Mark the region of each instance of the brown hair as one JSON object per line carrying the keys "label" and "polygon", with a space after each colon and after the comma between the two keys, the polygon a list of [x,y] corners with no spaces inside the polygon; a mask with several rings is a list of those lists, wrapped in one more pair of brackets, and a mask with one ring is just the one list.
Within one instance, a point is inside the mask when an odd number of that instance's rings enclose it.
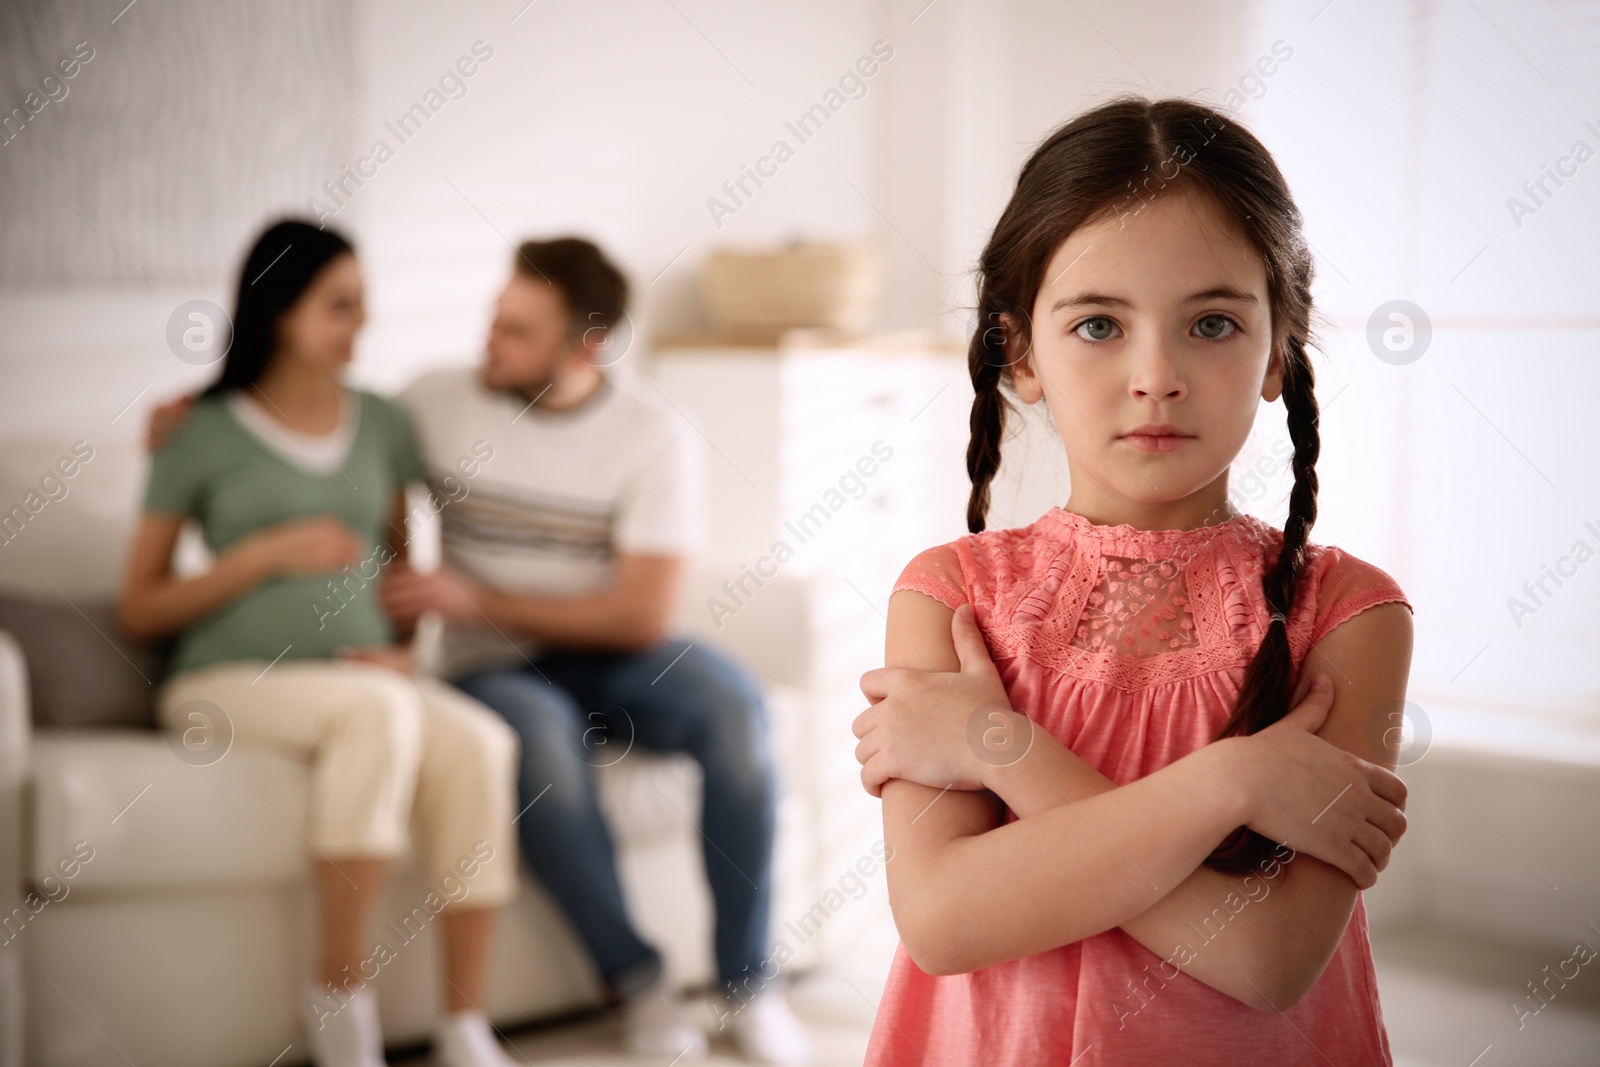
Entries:
{"label": "brown hair", "polygon": [[513,266],[518,273],[553,285],[563,293],[570,311],[567,339],[573,345],[580,344],[586,332],[597,327],[608,332],[624,318],[628,296],[628,285],[625,277],[594,243],[581,238],[565,237],[544,241],[524,241],[517,250]]}
{"label": "brown hair", "polygon": [[[978,263],[977,322],[967,359],[975,394],[970,419],[968,528],[975,533],[985,529],[990,484],[999,468],[1006,408],[1014,406],[1001,389],[1013,392],[1003,314],[1016,324],[1015,352],[1027,353],[1031,345],[1031,311],[1052,254],[1076,228],[1102,219],[1135,213],[1158,192],[1175,186],[1203,193],[1216,202],[1262,256],[1266,270],[1274,347],[1284,364],[1283,397],[1293,452],[1294,481],[1278,559],[1264,571],[1263,590],[1270,619],[1263,641],[1249,664],[1233,714],[1216,738],[1254,733],[1281,719],[1290,709],[1294,672],[1285,624],[1294,604],[1307,537],[1317,513],[1318,410],[1310,361],[1313,261],[1302,231],[1301,216],[1270,153],[1251,133],[1217,110],[1183,99],[1151,100],[1127,94],[1092,109],[1058,128],[1031,155]],[[1271,854],[1273,843],[1240,826],[1205,861],[1216,869],[1238,873],[1252,868]]]}

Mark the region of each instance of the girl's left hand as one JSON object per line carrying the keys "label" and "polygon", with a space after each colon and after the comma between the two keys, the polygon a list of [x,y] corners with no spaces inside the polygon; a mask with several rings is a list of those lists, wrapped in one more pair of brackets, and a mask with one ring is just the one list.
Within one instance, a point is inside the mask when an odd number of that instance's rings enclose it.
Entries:
{"label": "girl's left hand", "polygon": [[906,668],[878,668],[862,674],[861,689],[873,704],[853,721],[853,733],[861,739],[854,753],[863,767],[861,781],[869,794],[879,798],[884,781],[898,778],[937,788],[984,790],[984,772],[1013,760],[1005,754],[1008,748],[1020,754],[1031,735],[1031,722],[1014,711],[969,605],[961,605],[952,616],[952,638],[961,666],[960,672],[923,671]]}

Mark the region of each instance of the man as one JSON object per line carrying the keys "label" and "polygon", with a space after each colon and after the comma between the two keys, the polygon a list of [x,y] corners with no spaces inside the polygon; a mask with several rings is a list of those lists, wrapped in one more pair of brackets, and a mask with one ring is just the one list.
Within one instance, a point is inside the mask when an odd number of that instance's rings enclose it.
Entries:
{"label": "man", "polygon": [[809,1039],[763,968],[770,908],[776,798],[764,703],[750,674],[716,651],[666,633],[686,559],[705,537],[704,473],[698,438],[682,416],[653,391],[604,370],[626,316],[627,284],[621,273],[588,241],[568,238],[522,244],[498,302],[481,367],[427,374],[403,392],[436,493],[481,441],[493,447],[493,461],[477,469],[470,492],[442,508],[443,566],[429,575],[398,567],[384,577],[384,606],[404,628],[430,610],[445,619],[443,673],[455,684],[505,717],[522,739],[518,829],[523,855],[585,943],[612,998],[622,1002],[627,1045],[635,1051],[704,1058],[706,1037],[663,980],[661,954],[636,933],[625,908],[609,830],[596,800],[594,769],[623,757],[630,746],[690,753],[703,768],[703,853],[716,910],[715,956],[725,1002],[716,1013],[745,1055],[760,1062],[800,1063],[809,1057]]}

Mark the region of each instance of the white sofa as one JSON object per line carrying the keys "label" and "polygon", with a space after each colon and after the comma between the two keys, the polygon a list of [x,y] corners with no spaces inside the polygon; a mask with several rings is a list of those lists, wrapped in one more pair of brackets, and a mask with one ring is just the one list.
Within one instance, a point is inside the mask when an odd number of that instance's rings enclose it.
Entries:
{"label": "white sofa", "polygon": [[[133,729],[31,729],[25,663],[14,638],[0,630],[0,903],[15,925],[0,953],[0,1066],[59,1067],[131,1063],[186,1067],[304,1063],[305,1047],[293,1009],[294,996],[312,970],[314,914],[307,846],[297,827],[307,811],[308,766],[275,751],[239,742],[212,766],[194,766],[177,758],[162,733]],[[819,896],[816,801],[805,761],[811,752],[809,588],[802,579],[779,578],[722,630],[713,632],[703,604],[733,569],[702,563],[685,589],[679,629],[718,644],[748,663],[761,678],[773,717],[781,794],[773,917],[803,914]],[[662,949],[672,981],[689,988],[712,980],[711,909],[700,858],[698,768],[690,759],[637,750],[599,773],[601,797],[615,831],[624,883],[637,925]],[[68,500],[53,504],[0,557],[0,586],[39,592],[38,568],[46,567],[63,598],[101,592],[116,568],[140,460],[131,446],[101,449]],[[559,1015],[599,1003],[597,982],[578,944],[542,888],[524,874],[522,893],[501,919],[485,1010],[501,1026]],[[410,943],[377,929],[397,952],[376,979],[387,1044],[399,1047],[425,1038],[440,999],[435,935],[427,928]],[[406,915],[427,892],[404,859],[389,881],[377,924]],[[31,458],[7,454],[0,491],[17,496],[18,475],[48,461],[52,442]],[[29,891],[56,899],[22,921],[12,911]],[[790,972],[820,964],[821,940],[802,945]]]}

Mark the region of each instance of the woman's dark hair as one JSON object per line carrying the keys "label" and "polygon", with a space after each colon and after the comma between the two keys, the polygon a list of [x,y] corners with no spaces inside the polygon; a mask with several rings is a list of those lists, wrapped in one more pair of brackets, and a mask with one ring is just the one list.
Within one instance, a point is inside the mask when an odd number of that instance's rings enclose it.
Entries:
{"label": "woman's dark hair", "polygon": [[[1236,706],[1216,738],[1257,733],[1290,711],[1294,671],[1285,623],[1293,610],[1307,538],[1317,513],[1318,410],[1310,361],[1313,263],[1297,207],[1270,153],[1251,133],[1219,111],[1184,99],[1151,100],[1128,94],[1090,110],[1055,130],[1028,159],[980,260],[977,281],[978,320],[967,361],[974,391],[966,465],[972,485],[966,520],[972,533],[984,530],[991,483],[1000,465],[1006,408],[1013,406],[1001,389],[1013,390],[1009,364],[1031,348],[1031,312],[1049,261],[1064,240],[1081,225],[1135,213],[1158,192],[1177,187],[1204,194],[1220,206],[1265,260],[1274,348],[1284,362],[1283,396],[1291,441],[1294,481],[1279,554],[1264,571],[1263,590],[1270,619],[1263,641],[1248,666]],[[1205,861],[1216,869],[1239,874],[1264,862],[1276,847],[1267,838],[1240,826]],[[1007,319],[1014,326],[1013,355],[1007,354]]]}
{"label": "woman's dark hair", "polygon": [[247,389],[261,378],[274,351],[278,318],[301,298],[318,274],[337,256],[355,251],[350,242],[339,233],[297,220],[282,220],[269,227],[255,242],[241,270],[232,320],[232,339],[219,376],[201,395],[215,395],[231,389]]}

